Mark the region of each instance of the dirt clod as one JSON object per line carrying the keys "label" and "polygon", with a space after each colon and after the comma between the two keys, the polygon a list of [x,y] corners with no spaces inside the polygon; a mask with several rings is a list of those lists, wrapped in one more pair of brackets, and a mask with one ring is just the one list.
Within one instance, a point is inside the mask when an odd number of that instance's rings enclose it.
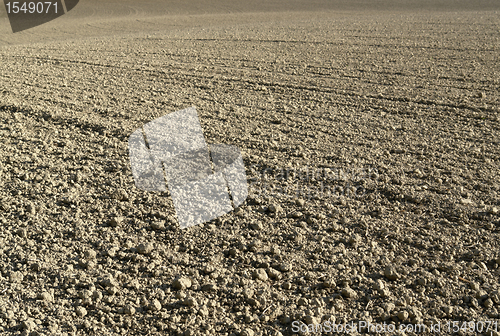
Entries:
{"label": "dirt clod", "polygon": [[191,287],[192,283],[191,279],[185,277],[181,277],[176,279],[175,279],[172,285],[173,285],[174,288],[178,290],[183,290]]}
{"label": "dirt clod", "polygon": [[388,267],[387,265],[384,271],[384,274],[386,278],[393,281],[399,279],[400,275],[399,274],[396,270],[394,266],[389,265]]}
{"label": "dirt clod", "polygon": [[262,281],[264,281],[268,280],[268,276],[266,270],[262,268],[259,268],[253,271],[252,275],[254,279],[258,279]]}
{"label": "dirt clod", "polygon": [[77,315],[77,316],[82,317],[86,316],[87,314],[87,310],[83,307],[80,306],[76,307],[75,311]]}

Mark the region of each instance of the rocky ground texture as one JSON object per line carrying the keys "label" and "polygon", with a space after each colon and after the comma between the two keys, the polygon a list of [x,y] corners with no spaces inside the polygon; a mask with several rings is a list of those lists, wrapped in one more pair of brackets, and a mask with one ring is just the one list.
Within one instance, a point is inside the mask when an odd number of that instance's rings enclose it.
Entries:
{"label": "rocky ground texture", "polygon": [[[493,13],[332,13],[256,14],[257,22],[238,25],[221,24],[159,32],[2,47],[0,58],[0,333],[7,335],[291,335],[293,320],[309,324],[358,321],[392,324],[422,323],[426,325],[456,321],[500,321],[500,80],[498,16]],[[128,161],[127,136],[147,121],[190,106],[196,106],[208,143],[232,144],[242,149],[251,195],[239,209],[211,222],[180,231],[169,194],[145,192],[135,188]],[[458,334],[473,334],[461,329]]]}

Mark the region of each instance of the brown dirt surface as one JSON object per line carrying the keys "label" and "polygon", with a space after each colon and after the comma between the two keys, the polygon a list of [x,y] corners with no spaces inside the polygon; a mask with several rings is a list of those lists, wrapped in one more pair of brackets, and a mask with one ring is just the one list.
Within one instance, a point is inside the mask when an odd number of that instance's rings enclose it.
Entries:
{"label": "brown dirt surface", "polygon": [[[498,335],[500,300],[500,113],[499,14],[496,2],[453,2],[420,2],[416,5],[376,2],[282,1],[238,2],[178,1],[169,7],[160,2],[109,1],[104,4],[82,1],[74,10],[57,20],[13,35],[3,13],[0,18],[0,335],[294,335],[294,326],[367,322],[380,325],[425,324],[427,331],[405,335],[436,335],[429,326],[440,324],[444,335],[453,322],[491,322],[490,330],[478,333],[463,329],[457,334]],[[128,157],[128,136],[147,121],[195,105],[208,143],[236,145],[243,153],[250,194],[245,204],[212,222],[180,230],[169,193],[146,192],[135,188]]]}

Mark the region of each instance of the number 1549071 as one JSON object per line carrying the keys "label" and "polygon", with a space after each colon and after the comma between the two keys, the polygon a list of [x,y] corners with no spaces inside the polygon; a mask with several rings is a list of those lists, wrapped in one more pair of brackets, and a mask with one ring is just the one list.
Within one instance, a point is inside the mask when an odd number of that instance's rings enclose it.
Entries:
{"label": "number 1549071", "polygon": [[24,14],[38,14],[58,13],[58,6],[57,2],[8,2],[5,4],[8,14],[16,14],[21,13]]}
{"label": "number 1549071", "polygon": [[445,329],[449,332],[456,333],[460,331],[465,332],[480,333],[487,332],[491,330],[497,332],[498,330],[498,321],[481,321],[477,322],[471,321],[466,322],[456,321],[448,321],[445,325]]}

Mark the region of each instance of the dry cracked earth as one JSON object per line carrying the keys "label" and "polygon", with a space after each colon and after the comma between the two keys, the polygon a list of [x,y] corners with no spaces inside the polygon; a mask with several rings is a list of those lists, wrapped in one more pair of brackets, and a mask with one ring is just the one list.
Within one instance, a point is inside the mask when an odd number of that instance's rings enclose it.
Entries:
{"label": "dry cracked earth", "polygon": [[[121,31],[126,24],[103,21],[101,27],[122,27],[102,37],[65,36],[64,40],[4,45],[0,51],[0,335],[218,335],[263,336],[295,335],[294,321],[303,328],[300,334],[318,334],[302,326],[363,321],[400,327],[407,324],[440,325],[444,335],[446,323],[475,321],[476,331],[460,328],[458,335],[499,335],[500,291],[500,63],[500,24],[497,11],[362,12],[304,12],[228,14],[222,19],[208,14],[188,17],[195,25],[175,25],[167,29],[133,33]],[[179,228],[169,193],[144,192],[135,188],[128,158],[128,135],[147,121],[195,105],[208,143],[232,144],[241,149],[247,171],[249,198],[240,208],[213,221],[183,230]],[[437,335],[428,329],[424,332],[377,333],[383,335]],[[480,321],[491,321],[490,329],[479,332]]]}

